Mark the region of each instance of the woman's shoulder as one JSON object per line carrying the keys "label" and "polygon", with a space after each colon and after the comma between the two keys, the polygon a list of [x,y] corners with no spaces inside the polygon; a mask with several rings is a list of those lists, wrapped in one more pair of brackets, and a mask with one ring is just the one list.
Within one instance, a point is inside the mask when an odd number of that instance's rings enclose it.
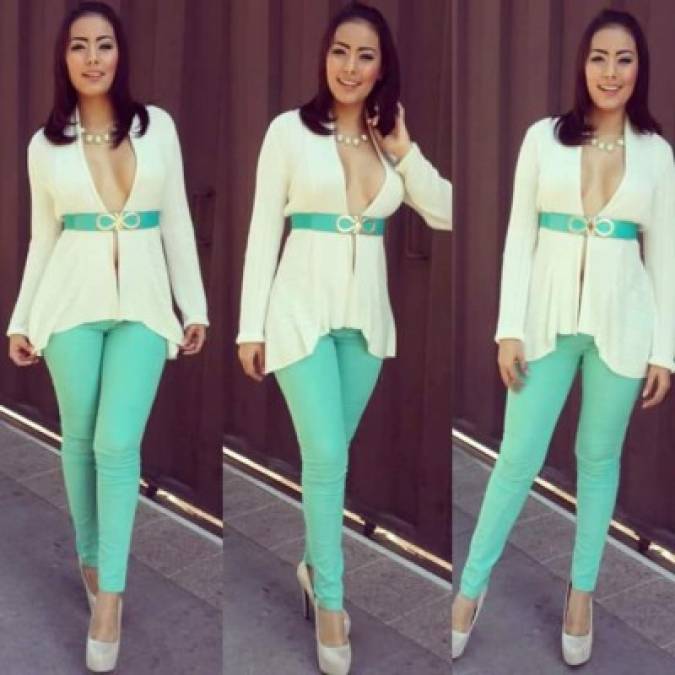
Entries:
{"label": "woman's shoulder", "polygon": [[28,144],[28,153],[29,157],[34,157],[42,155],[47,152],[52,148],[58,147],[60,146],[54,146],[47,138],[44,132],[44,127],[40,127],[32,136]]}
{"label": "woman's shoulder", "polygon": [[534,152],[538,154],[541,148],[544,148],[555,140],[555,126],[556,118],[552,117],[546,117],[537,120],[529,125],[526,129],[522,137],[521,152],[531,153]]}
{"label": "woman's shoulder", "polygon": [[546,116],[548,117],[541,118],[530,124],[526,131],[526,136],[533,136],[542,139],[555,139],[555,128],[558,118],[553,116]]}
{"label": "woman's shoulder", "polygon": [[[146,105],[145,107],[148,114],[148,124],[145,136],[149,139],[151,145],[162,150],[170,154],[180,153],[180,141],[178,128],[172,116],[167,110],[155,105]],[[132,130],[138,131],[141,129],[133,125]],[[138,115],[135,119],[137,125],[138,123]]]}
{"label": "woman's shoulder", "polygon": [[292,149],[296,146],[303,128],[298,109],[293,109],[282,112],[273,117],[269,123],[265,132],[263,144],[267,145],[271,144],[278,149],[286,153],[292,153]]}
{"label": "woman's shoulder", "polygon": [[673,153],[673,149],[669,142],[663,136],[656,132],[637,134],[637,138],[649,149],[649,153],[654,159],[659,166],[663,165],[672,166],[674,160]]}
{"label": "woman's shoulder", "polygon": [[175,129],[176,125],[170,113],[164,109],[154,104],[144,106],[148,114],[149,122],[149,129],[154,125],[157,129]]}
{"label": "woman's shoulder", "polygon": [[291,133],[303,127],[299,109],[295,108],[281,112],[272,119],[268,127],[268,131],[272,131],[275,133]]}

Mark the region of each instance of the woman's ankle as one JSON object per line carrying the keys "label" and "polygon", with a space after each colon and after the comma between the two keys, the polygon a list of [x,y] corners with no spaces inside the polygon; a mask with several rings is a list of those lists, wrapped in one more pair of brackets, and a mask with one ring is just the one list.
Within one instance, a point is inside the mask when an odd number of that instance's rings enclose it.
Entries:
{"label": "woman's ankle", "polygon": [[115,592],[105,591],[99,588],[97,595],[97,602],[102,606],[109,606],[118,605],[121,600],[122,596],[121,592]]}
{"label": "woman's ankle", "polygon": [[347,637],[345,628],[344,609],[326,609],[319,607],[317,619],[319,623],[319,632],[322,644],[326,646],[340,646],[347,643]]}
{"label": "woman's ankle", "polygon": [[460,590],[457,595],[455,599],[459,599],[466,604],[477,605],[478,601],[478,595],[474,597]]}
{"label": "woman's ankle", "polygon": [[91,593],[95,594],[99,591],[98,584],[98,571],[96,567],[81,564],[81,567],[83,575],[86,581],[86,583]]}

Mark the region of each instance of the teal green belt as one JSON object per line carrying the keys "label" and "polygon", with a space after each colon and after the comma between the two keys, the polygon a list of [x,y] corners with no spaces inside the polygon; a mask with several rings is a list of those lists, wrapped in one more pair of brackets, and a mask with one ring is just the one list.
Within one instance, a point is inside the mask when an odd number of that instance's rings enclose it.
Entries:
{"label": "teal green belt", "polygon": [[295,213],[290,216],[292,229],[304,229],[327,232],[335,232],[351,234],[366,234],[383,236],[385,228],[385,218],[374,218],[336,214],[320,213]]}
{"label": "teal green belt", "polygon": [[83,231],[101,231],[151,229],[159,226],[160,220],[160,211],[125,211],[117,213],[84,213],[64,214],[62,218],[64,229]]}
{"label": "teal green belt", "polygon": [[576,234],[587,234],[607,238],[615,238],[631,240],[638,239],[638,223],[601,217],[589,217],[549,212],[541,212],[539,216],[539,226],[551,230]]}

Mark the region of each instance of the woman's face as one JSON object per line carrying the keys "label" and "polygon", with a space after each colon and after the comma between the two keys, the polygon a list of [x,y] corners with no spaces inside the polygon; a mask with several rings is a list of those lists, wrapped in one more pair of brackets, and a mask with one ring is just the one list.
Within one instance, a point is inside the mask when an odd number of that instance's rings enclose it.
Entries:
{"label": "woman's face", "polygon": [[380,76],[381,70],[381,55],[378,34],[368,23],[361,21],[350,21],[342,24],[337,28],[326,58],[326,71],[328,86],[335,101],[344,105],[362,105],[372,90]]}
{"label": "woman's face", "polygon": [[69,41],[66,50],[66,63],[71,83],[81,97],[93,97],[107,94],[113,83],[117,67],[119,54],[113,28],[105,18],[99,15],[86,15],[79,18],[71,25]]}
{"label": "woman's face", "polygon": [[591,99],[597,110],[609,112],[624,109],[634,90],[638,72],[638,62],[636,44],[631,34],[622,27],[616,26],[608,26],[596,32],[592,39],[585,69],[587,87]]}

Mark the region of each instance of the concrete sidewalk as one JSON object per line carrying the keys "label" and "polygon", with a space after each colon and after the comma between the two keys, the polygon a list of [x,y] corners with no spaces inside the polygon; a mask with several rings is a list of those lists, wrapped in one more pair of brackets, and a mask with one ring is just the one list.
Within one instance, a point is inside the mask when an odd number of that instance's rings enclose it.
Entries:
{"label": "concrete sidewalk", "polygon": [[[304,620],[301,611],[301,598],[295,577],[295,567],[303,547],[302,515],[297,503],[225,465],[224,470],[225,565],[224,614],[223,624],[225,672],[234,675],[312,675],[317,674],[313,623]],[[448,584],[392,556],[346,529],[346,606],[352,618],[353,675],[448,675],[450,671],[449,644],[450,588]]]}
{"label": "concrete sidewalk", "polygon": [[[539,497],[530,496],[492,577],[484,607],[465,653],[453,666],[454,675],[549,675],[568,674],[574,671],[563,663],[560,654],[560,636],[565,586],[570,564],[574,527],[573,519]],[[607,547],[595,598],[594,613],[595,634],[592,660],[578,671],[590,675],[672,675],[675,671],[675,581],[672,576],[611,539]],[[490,469],[465,451],[455,448],[453,452],[453,560],[456,583],[463,567]]]}
{"label": "concrete sidewalk", "polygon": [[[58,456],[42,444],[0,422],[0,674],[5,675],[74,675],[87,672],[84,666],[85,641],[89,615],[75,557],[71,527],[67,513]],[[120,660],[116,672],[122,675],[219,675],[222,671],[221,651],[222,547],[217,538],[203,534],[148,502],[139,505],[125,596],[124,623]]]}

